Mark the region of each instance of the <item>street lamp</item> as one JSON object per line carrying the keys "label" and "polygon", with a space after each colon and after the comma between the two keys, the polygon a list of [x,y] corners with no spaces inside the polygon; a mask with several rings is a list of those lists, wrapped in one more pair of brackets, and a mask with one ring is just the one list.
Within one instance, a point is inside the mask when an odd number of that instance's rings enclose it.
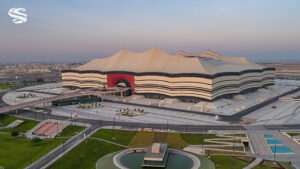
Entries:
{"label": "street lamp", "polygon": [[167,133],[168,131],[168,127],[169,129],[168,122],[168,118],[167,121]]}
{"label": "street lamp", "polygon": [[233,138],[233,153],[234,155],[235,142],[235,135]]}
{"label": "street lamp", "polygon": [[114,132],[115,126],[115,116],[114,116],[113,129],[113,135],[112,139],[115,139],[115,130]]}
{"label": "street lamp", "polygon": [[275,143],[275,148],[274,157],[273,161],[275,162],[276,153],[277,149],[276,151],[277,147]]}

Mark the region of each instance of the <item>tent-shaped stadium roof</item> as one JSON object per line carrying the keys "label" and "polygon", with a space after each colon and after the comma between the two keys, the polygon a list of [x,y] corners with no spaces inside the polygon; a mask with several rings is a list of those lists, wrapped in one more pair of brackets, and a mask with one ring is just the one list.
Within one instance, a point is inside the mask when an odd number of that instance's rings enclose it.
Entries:
{"label": "tent-shaped stadium roof", "polygon": [[196,54],[191,54],[181,51],[180,51],[173,55],[167,53],[160,50],[156,48],[153,48],[147,51],[139,53],[133,52],[123,49],[110,57],[95,59],[90,62],[83,65],[75,69],[80,71],[89,70],[93,70],[105,72],[116,71],[122,71],[139,73],[150,72],[158,72],[171,74],[186,73],[192,73],[212,75],[219,73],[226,72],[238,72],[250,69],[262,69],[263,67],[259,65],[249,62],[246,58],[238,58],[223,56],[208,50],[204,52]]}

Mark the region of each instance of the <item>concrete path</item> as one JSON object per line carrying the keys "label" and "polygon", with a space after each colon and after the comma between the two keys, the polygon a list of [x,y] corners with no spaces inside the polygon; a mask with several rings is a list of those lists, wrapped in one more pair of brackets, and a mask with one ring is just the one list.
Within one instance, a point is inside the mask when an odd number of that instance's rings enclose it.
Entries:
{"label": "concrete path", "polygon": [[[254,156],[257,157],[269,160],[274,160],[275,156],[277,162],[278,161],[283,161],[288,162],[290,161],[295,168],[300,169],[300,144],[296,142],[291,138],[277,131],[265,130],[248,130],[247,133],[254,150],[255,153]],[[271,150],[269,145],[267,143],[265,137],[264,139],[264,134],[269,134],[273,136],[273,138],[278,140],[284,145],[288,146],[293,152],[292,154],[279,154],[279,153],[274,156],[274,155]]]}
{"label": "concrete path", "polygon": [[120,144],[114,142],[99,138],[92,137],[88,137],[92,139],[101,141],[116,145],[127,149],[127,148],[131,148],[130,147]]}
{"label": "concrete path", "polygon": [[256,158],[254,161],[247,166],[242,169],[252,169],[253,168],[260,163],[263,159],[261,158]]}
{"label": "concrete path", "polygon": [[250,140],[252,146],[255,154],[259,155],[262,154],[272,154],[271,150],[269,146],[265,140],[264,135],[265,134],[271,134],[267,131],[255,130],[249,130],[251,131],[247,131],[248,136]]}
{"label": "concrete path", "polygon": [[26,169],[34,169],[38,168],[41,169],[45,169],[52,165],[53,163],[76,146],[77,145],[83,141],[93,133],[98,130],[98,128],[92,127],[84,130],[77,135],[73,137],[63,144],[54,149],[36,161],[25,168]]}

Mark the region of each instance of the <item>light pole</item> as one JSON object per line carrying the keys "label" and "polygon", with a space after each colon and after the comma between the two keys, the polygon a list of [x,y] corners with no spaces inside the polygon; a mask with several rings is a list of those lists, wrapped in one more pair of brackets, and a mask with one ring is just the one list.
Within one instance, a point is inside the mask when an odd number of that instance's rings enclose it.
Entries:
{"label": "light pole", "polygon": [[167,134],[168,132],[168,127],[169,129],[168,122],[168,118],[167,121]]}
{"label": "light pole", "polygon": [[187,134],[187,121],[185,127],[185,131]]}
{"label": "light pole", "polygon": [[233,152],[232,152],[234,155],[235,142],[235,137],[233,137]]}
{"label": "light pole", "polygon": [[57,127],[56,129],[58,133],[58,111],[57,113],[57,125],[56,123]]}
{"label": "light pole", "polygon": [[277,149],[276,151],[277,148],[275,143],[275,148],[274,157],[273,161],[275,162],[276,153]]}
{"label": "light pole", "polygon": [[113,135],[112,139],[115,139],[115,130],[114,132],[115,126],[115,115],[114,117],[113,130]]}

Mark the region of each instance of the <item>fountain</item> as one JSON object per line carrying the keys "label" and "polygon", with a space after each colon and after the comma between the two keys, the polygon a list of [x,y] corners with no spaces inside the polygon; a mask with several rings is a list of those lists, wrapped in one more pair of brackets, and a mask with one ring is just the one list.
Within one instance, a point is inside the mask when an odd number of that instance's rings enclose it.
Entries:
{"label": "fountain", "polygon": [[[151,169],[155,168],[174,169],[196,169],[200,168],[200,160],[200,156],[194,155],[181,150],[169,149],[166,144],[162,143],[153,143],[150,147],[146,148],[132,148],[128,149],[118,152],[106,155],[98,160],[96,166],[97,169],[103,169],[109,165],[111,169]],[[206,157],[201,157],[202,159]]]}

